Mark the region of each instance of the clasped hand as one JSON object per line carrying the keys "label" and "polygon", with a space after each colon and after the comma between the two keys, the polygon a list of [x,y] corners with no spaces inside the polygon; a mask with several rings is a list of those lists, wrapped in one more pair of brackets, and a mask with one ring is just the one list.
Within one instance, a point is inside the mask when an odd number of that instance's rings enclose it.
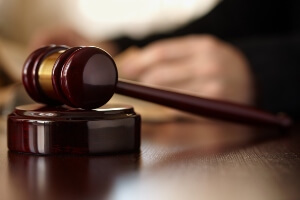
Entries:
{"label": "clasped hand", "polygon": [[153,85],[170,87],[188,91],[200,96],[236,102],[246,104],[253,104],[253,83],[251,74],[246,59],[239,50],[233,46],[210,35],[193,35],[188,36],[163,40],[155,42],[143,48],[132,47],[117,56],[116,59],[120,75],[124,78],[138,81]]}

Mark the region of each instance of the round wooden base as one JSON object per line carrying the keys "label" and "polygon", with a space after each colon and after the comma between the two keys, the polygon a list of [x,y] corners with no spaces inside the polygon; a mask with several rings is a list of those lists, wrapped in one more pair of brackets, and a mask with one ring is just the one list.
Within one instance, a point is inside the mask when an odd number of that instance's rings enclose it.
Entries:
{"label": "round wooden base", "polygon": [[131,106],[117,105],[106,105],[100,108],[92,110],[87,110],[79,109],[63,106],[47,106],[39,104],[32,104],[16,107],[13,113],[8,116],[8,124],[7,128],[8,146],[9,150],[18,152],[38,154],[98,154],[115,153],[138,152],[140,147],[140,135],[141,119],[140,115],[136,114]]}

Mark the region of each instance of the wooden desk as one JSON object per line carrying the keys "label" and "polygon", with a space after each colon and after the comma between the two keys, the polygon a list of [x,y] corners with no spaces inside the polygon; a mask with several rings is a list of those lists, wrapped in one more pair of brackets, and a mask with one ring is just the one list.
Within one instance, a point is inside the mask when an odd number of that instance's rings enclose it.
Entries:
{"label": "wooden desk", "polygon": [[7,152],[6,141],[5,120],[1,120],[0,143],[0,199],[31,199],[129,199],[265,199],[300,199],[300,124],[293,127],[290,135],[283,137],[268,138],[277,131],[270,132],[254,130],[248,127],[239,126],[220,122],[198,121],[186,121],[167,123],[143,124],[142,131],[142,142],[140,154],[95,156],[36,156]]}

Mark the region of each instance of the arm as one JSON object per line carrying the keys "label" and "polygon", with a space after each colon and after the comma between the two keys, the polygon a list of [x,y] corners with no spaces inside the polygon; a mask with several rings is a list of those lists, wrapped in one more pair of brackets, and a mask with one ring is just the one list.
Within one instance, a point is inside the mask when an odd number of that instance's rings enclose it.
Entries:
{"label": "arm", "polygon": [[265,38],[265,37],[260,38],[256,37],[251,39],[235,41],[234,43],[247,57],[256,80],[257,98],[257,103],[260,108],[266,109],[272,112],[285,112],[295,117],[300,118],[300,66],[300,35],[290,35],[288,36],[277,36]]}
{"label": "arm", "polygon": [[210,34],[223,40],[228,41],[232,39],[243,38],[258,35],[263,35],[279,33],[292,29],[287,21],[290,21],[294,14],[299,15],[298,11],[300,7],[297,2],[288,0],[284,2],[277,0],[242,0],[244,1],[236,0],[223,0],[210,12],[202,18],[196,19],[188,24],[173,31],[162,34],[151,35],[141,40],[137,40],[127,37],[122,37],[115,40],[116,43],[121,51],[124,50],[134,44],[139,47],[145,46],[155,41],[172,37],[179,37],[191,34]]}

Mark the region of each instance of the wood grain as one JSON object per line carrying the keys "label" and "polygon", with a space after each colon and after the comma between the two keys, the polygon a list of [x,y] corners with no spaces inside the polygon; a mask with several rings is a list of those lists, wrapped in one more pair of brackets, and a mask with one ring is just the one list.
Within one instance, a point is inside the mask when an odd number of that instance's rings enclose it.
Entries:
{"label": "wood grain", "polygon": [[37,156],[7,152],[6,141],[5,120],[1,120],[0,145],[0,185],[1,199],[117,199],[299,199],[300,195],[300,150],[299,146],[300,136],[300,123],[296,124],[289,135],[278,137],[277,131],[258,130],[253,128],[216,121],[201,120],[158,123],[143,123],[141,152],[137,154],[94,156]]}

